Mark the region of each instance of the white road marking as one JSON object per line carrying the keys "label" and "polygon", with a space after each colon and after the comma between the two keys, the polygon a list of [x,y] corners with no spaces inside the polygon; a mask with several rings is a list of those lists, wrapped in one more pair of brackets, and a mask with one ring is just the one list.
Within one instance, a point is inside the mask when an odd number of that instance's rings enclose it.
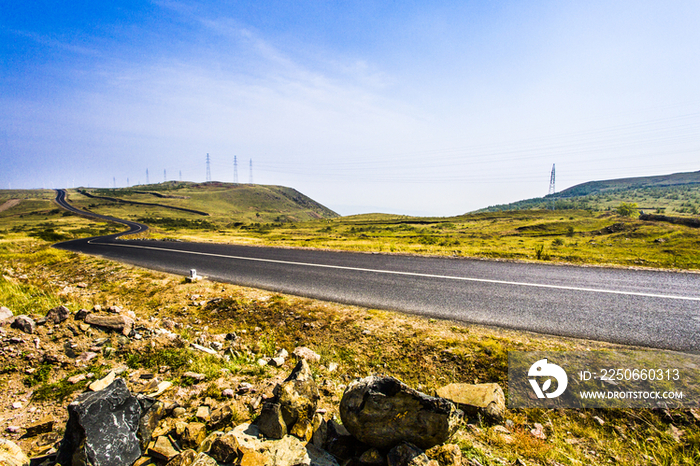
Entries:
{"label": "white road marking", "polygon": [[[498,280],[432,274],[374,269],[345,266],[309,263],[271,259],[257,258],[200,252],[128,244],[110,243],[99,243],[101,245],[165,251],[196,255],[225,258],[240,260],[273,263],[301,266],[356,271],[373,273],[443,279],[518,286],[575,291],[645,297],[690,301],[700,301],[700,297],[693,297],[624,291],[567,286]],[[97,244],[90,240],[88,244]]]}

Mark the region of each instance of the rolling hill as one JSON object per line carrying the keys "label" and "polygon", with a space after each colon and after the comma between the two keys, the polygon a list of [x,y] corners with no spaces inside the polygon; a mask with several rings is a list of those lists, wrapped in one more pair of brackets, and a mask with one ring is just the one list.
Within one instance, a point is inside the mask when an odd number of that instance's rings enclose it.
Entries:
{"label": "rolling hill", "polygon": [[508,204],[491,206],[476,212],[489,212],[515,210],[546,209],[565,210],[569,209],[608,210],[613,209],[622,202],[636,203],[641,210],[686,215],[697,215],[700,211],[700,171],[655,176],[626,178],[587,182],[571,187],[552,195],[519,201]]}

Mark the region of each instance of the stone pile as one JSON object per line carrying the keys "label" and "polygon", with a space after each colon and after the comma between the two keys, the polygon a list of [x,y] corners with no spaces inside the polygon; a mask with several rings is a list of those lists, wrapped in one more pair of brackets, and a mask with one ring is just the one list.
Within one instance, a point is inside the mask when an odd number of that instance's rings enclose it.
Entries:
{"label": "stone pile", "polygon": [[[451,466],[464,464],[459,446],[446,444],[462,423],[464,414],[481,419],[502,419],[504,408],[503,392],[496,384],[449,386],[439,390],[437,396],[430,396],[412,389],[395,378],[374,376],[351,381],[338,405],[341,422],[318,406],[322,396],[310,366],[320,362],[320,356],[309,348],[299,346],[290,354],[282,348],[264,364],[284,367],[291,356],[298,361],[288,377],[265,390],[244,381],[232,386],[222,385],[220,401],[205,399],[186,407],[160,397],[168,390],[175,391],[182,389],[159,377],[171,369],[163,365],[158,372],[130,375],[131,391],[122,377],[123,369],[113,370],[101,379],[86,383],[88,390],[70,403],[64,438],[42,449],[39,455],[33,450],[32,466],[111,466],[123,465],[150,466],[255,465],[274,466],[374,466]],[[0,308],[0,326],[12,327],[13,338],[28,344],[22,334],[59,337],[62,355],[39,350],[36,358],[44,363],[74,366],[111,353],[108,341],[126,345],[130,341],[161,337],[219,357],[245,355],[249,358],[254,356],[235,334],[217,336],[202,334],[192,343],[181,341],[171,331],[177,324],[164,320],[161,328],[150,328],[130,312],[114,306],[103,308],[97,304],[92,310],[83,309],[73,314],[63,305],[49,310],[45,317],[14,316],[8,308]],[[13,442],[0,442],[0,464],[28,466],[30,460]],[[47,418],[23,427],[26,436],[55,434],[55,418]],[[258,413],[251,423],[244,422],[236,400],[242,396],[248,397],[250,411]],[[196,384],[203,382],[205,375],[186,371],[179,376]],[[70,384],[86,380],[84,373],[66,379]]]}

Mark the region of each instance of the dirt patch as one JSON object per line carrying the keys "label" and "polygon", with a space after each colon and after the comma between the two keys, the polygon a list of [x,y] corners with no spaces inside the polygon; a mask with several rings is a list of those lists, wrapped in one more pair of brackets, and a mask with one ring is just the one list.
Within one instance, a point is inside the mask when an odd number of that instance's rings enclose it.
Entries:
{"label": "dirt patch", "polygon": [[22,201],[19,199],[11,199],[0,205],[0,212],[2,212],[11,208],[19,204]]}

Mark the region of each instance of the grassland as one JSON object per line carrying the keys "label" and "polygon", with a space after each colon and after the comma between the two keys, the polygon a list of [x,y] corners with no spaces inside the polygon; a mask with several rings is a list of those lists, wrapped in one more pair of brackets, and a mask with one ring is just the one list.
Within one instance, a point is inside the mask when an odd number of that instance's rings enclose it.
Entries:
{"label": "grassland", "polygon": [[[260,368],[255,361],[284,347],[288,351],[299,345],[309,346],[323,357],[313,370],[321,386],[322,406],[335,415],[344,386],[352,379],[375,373],[393,375],[426,393],[451,382],[498,382],[507,389],[507,351],[552,350],[596,350],[616,345],[467,325],[306,299],[213,282],[185,283],[181,277],[150,271],[97,258],[51,249],[50,242],[19,230],[0,237],[0,303],[38,317],[59,302],[73,311],[96,304],[117,305],[135,312],[138,318],[152,326],[170,320],[183,341],[196,341],[206,335],[236,332],[251,353],[226,361],[212,358],[182,347],[160,346],[150,342],[126,341],[114,342],[115,352],[84,368],[32,366],[33,361],[20,359],[0,372],[0,386],[16,399],[34,394],[32,404],[40,413],[52,408],[63,409],[85,384],[72,385],[66,382],[68,376],[88,372],[103,373],[113,367],[126,365],[130,371],[172,366],[172,380],[184,389],[193,383],[181,374],[190,369],[207,375],[201,396],[220,397],[219,380],[224,369],[230,382],[243,380],[262,386],[287,374],[291,367]],[[461,428],[455,438],[465,456],[485,466],[509,464],[550,465],[607,464],[630,465],[694,465],[700,463],[700,413],[683,410],[522,410],[508,410],[509,433],[482,421]],[[546,439],[535,438],[530,432],[536,422],[545,426]],[[238,412],[240,423],[256,413],[241,408]],[[50,216],[40,221],[60,222]]]}

